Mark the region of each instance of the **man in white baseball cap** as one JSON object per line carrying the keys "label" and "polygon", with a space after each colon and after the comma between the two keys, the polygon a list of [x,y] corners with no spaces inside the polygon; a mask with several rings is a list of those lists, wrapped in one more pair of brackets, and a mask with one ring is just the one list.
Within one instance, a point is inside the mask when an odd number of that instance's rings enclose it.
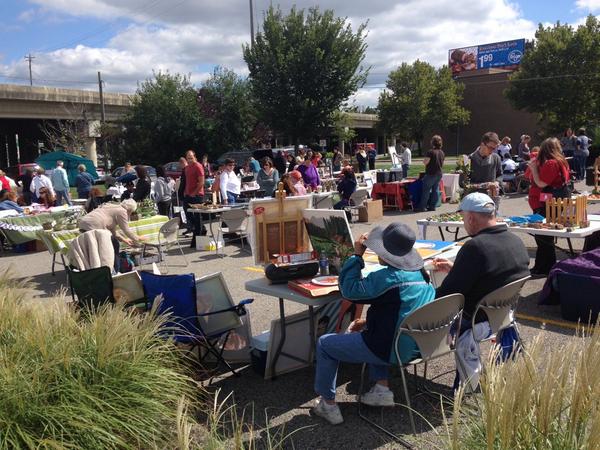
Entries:
{"label": "man in white baseball cap", "polygon": [[[511,282],[529,275],[529,256],[523,243],[519,237],[509,231],[505,224],[496,222],[495,205],[491,197],[482,193],[471,193],[462,200],[458,211],[462,213],[466,231],[472,237],[460,249],[454,263],[442,258],[434,258],[435,270],[449,273],[435,293],[437,298],[454,293],[462,293],[465,297],[465,305],[463,317],[470,324],[473,312],[478,302],[488,293]],[[479,313],[476,322],[488,320],[484,314]]]}

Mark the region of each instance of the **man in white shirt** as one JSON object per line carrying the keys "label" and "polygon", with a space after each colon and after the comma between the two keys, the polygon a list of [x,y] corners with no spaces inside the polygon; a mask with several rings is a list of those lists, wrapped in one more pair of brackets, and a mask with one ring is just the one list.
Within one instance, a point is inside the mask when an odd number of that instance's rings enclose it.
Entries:
{"label": "man in white shirt", "polygon": [[56,193],[56,205],[60,207],[63,203],[63,198],[70,207],[72,204],[69,193],[70,188],[68,179],[66,171],[63,167],[64,165],[63,161],[59,160],[58,159],[56,167],[53,171],[50,178],[51,182]]}
{"label": "man in white shirt", "polygon": [[401,145],[402,149],[401,158],[402,172],[402,176],[403,178],[407,178],[409,169],[411,164],[412,155],[407,143],[402,141]]}
{"label": "man in white shirt", "polygon": [[43,186],[46,188],[51,197],[55,197],[55,192],[51,181],[45,174],[45,170],[41,167],[36,168],[36,173],[31,182],[30,190],[35,197],[34,201],[38,202],[37,201],[40,197],[40,190]]}
{"label": "man in white shirt", "polygon": [[222,204],[232,204],[236,202],[240,193],[241,186],[241,182],[237,175],[234,173],[235,163],[234,159],[226,159],[224,169],[220,176],[220,186],[221,200]]}

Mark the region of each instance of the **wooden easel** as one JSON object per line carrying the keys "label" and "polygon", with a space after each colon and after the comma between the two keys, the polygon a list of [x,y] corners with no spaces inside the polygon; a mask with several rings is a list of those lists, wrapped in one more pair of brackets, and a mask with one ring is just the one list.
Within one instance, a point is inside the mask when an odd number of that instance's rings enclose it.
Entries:
{"label": "wooden easel", "polygon": [[[259,251],[257,262],[262,263],[269,263],[274,254],[279,254],[305,252],[309,250],[309,242],[302,215],[302,211],[310,206],[302,199],[287,198],[281,181],[272,202],[259,203],[264,210],[259,214],[255,214],[256,219],[257,247]],[[269,241],[269,233],[274,234],[273,229],[278,234],[277,245],[273,246],[273,240]]]}

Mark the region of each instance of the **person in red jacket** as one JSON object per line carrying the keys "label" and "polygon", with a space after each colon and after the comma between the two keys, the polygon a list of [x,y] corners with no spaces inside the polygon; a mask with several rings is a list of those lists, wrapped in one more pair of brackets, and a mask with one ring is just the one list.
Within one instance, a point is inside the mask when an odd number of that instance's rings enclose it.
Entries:
{"label": "person in red jacket", "polygon": [[[562,152],[560,142],[555,138],[549,138],[542,142],[539,153],[536,158],[530,161],[526,174],[532,182],[529,192],[528,202],[534,213],[539,214],[545,217],[546,213],[545,201],[549,200],[554,196],[563,196],[567,194],[567,185],[569,181],[569,166]],[[551,268],[556,262],[556,255],[553,237],[535,235],[537,247],[535,263],[531,271],[532,276],[547,276]]]}

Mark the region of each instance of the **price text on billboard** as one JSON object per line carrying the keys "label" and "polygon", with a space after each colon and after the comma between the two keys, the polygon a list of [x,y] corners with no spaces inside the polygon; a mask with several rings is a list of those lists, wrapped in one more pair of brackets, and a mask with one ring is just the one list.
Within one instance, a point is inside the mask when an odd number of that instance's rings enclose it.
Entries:
{"label": "price text on billboard", "polygon": [[488,68],[512,68],[516,69],[520,63],[525,50],[525,39],[521,39],[468,47],[449,50],[449,66],[454,74],[466,71]]}

